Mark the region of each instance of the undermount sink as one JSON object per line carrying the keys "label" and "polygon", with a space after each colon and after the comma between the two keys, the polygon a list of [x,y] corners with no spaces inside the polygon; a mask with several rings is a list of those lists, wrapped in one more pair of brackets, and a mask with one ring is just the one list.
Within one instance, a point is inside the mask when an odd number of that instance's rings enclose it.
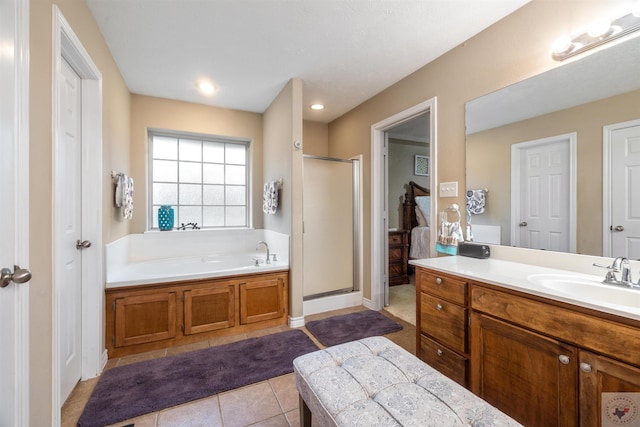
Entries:
{"label": "undermount sink", "polygon": [[527,277],[530,282],[569,297],[579,300],[599,304],[611,305],[632,308],[640,311],[640,289],[633,289],[620,286],[602,283],[600,279],[593,278],[585,275],[561,274],[534,274]]}

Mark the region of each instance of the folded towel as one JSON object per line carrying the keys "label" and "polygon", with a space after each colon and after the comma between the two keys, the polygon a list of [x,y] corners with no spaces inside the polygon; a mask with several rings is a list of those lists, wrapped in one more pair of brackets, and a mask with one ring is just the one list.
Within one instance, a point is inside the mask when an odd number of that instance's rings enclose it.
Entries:
{"label": "folded towel", "polygon": [[478,215],[484,213],[486,200],[486,191],[482,189],[477,190],[467,190],[466,195],[466,207],[468,215]]}
{"label": "folded towel", "polygon": [[277,210],[278,204],[278,185],[277,181],[269,181],[264,184],[263,199],[263,212],[269,214],[275,214]]}
{"label": "folded towel", "polygon": [[127,177],[126,182],[123,202],[124,210],[123,214],[126,219],[131,220],[133,215],[133,199],[134,183],[132,177]]}

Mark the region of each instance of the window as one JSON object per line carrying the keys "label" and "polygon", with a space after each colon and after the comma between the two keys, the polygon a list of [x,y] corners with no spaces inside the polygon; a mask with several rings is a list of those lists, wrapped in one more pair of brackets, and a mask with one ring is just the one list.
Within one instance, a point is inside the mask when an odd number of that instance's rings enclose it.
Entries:
{"label": "window", "polygon": [[249,223],[248,207],[249,193],[248,142],[229,138],[150,131],[149,136],[149,173],[150,179],[149,212],[151,228],[158,229],[158,210],[161,205],[171,205],[174,209],[174,226],[178,228],[181,224],[196,223],[202,228],[248,227]]}

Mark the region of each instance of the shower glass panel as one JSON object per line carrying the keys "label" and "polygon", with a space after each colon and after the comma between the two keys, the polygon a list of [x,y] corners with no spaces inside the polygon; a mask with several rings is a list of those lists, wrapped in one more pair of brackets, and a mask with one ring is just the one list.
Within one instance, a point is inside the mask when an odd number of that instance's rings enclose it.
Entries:
{"label": "shower glass panel", "polygon": [[357,246],[358,214],[359,164],[358,160],[346,160],[304,155],[303,164],[303,284],[303,298],[307,300],[325,296],[354,291],[357,283],[356,268],[358,256]]}

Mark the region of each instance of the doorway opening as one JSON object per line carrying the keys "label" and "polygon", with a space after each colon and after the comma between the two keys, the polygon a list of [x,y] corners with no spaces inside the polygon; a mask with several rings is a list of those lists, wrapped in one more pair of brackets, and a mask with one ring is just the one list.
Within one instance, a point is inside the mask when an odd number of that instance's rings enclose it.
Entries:
{"label": "doorway opening", "polygon": [[[389,279],[389,209],[389,178],[388,174],[389,162],[388,132],[394,128],[419,116],[427,122],[429,146],[428,154],[429,160],[429,188],[436,188],[437,164],[437,117],[436,112],[437,98],[434,97],[372,125],[372,144],[371,149],[373,157],[372,162],[372,214],[371,265],[371,301],[366,305],[375,310],[383,309],[388,299]],[[437,209],[437,199],[433,199],[431,205],[429,223],[433,223]],[[436,228],[432,226],[429,232],[430,245],[433,251],[435,246]]]}

